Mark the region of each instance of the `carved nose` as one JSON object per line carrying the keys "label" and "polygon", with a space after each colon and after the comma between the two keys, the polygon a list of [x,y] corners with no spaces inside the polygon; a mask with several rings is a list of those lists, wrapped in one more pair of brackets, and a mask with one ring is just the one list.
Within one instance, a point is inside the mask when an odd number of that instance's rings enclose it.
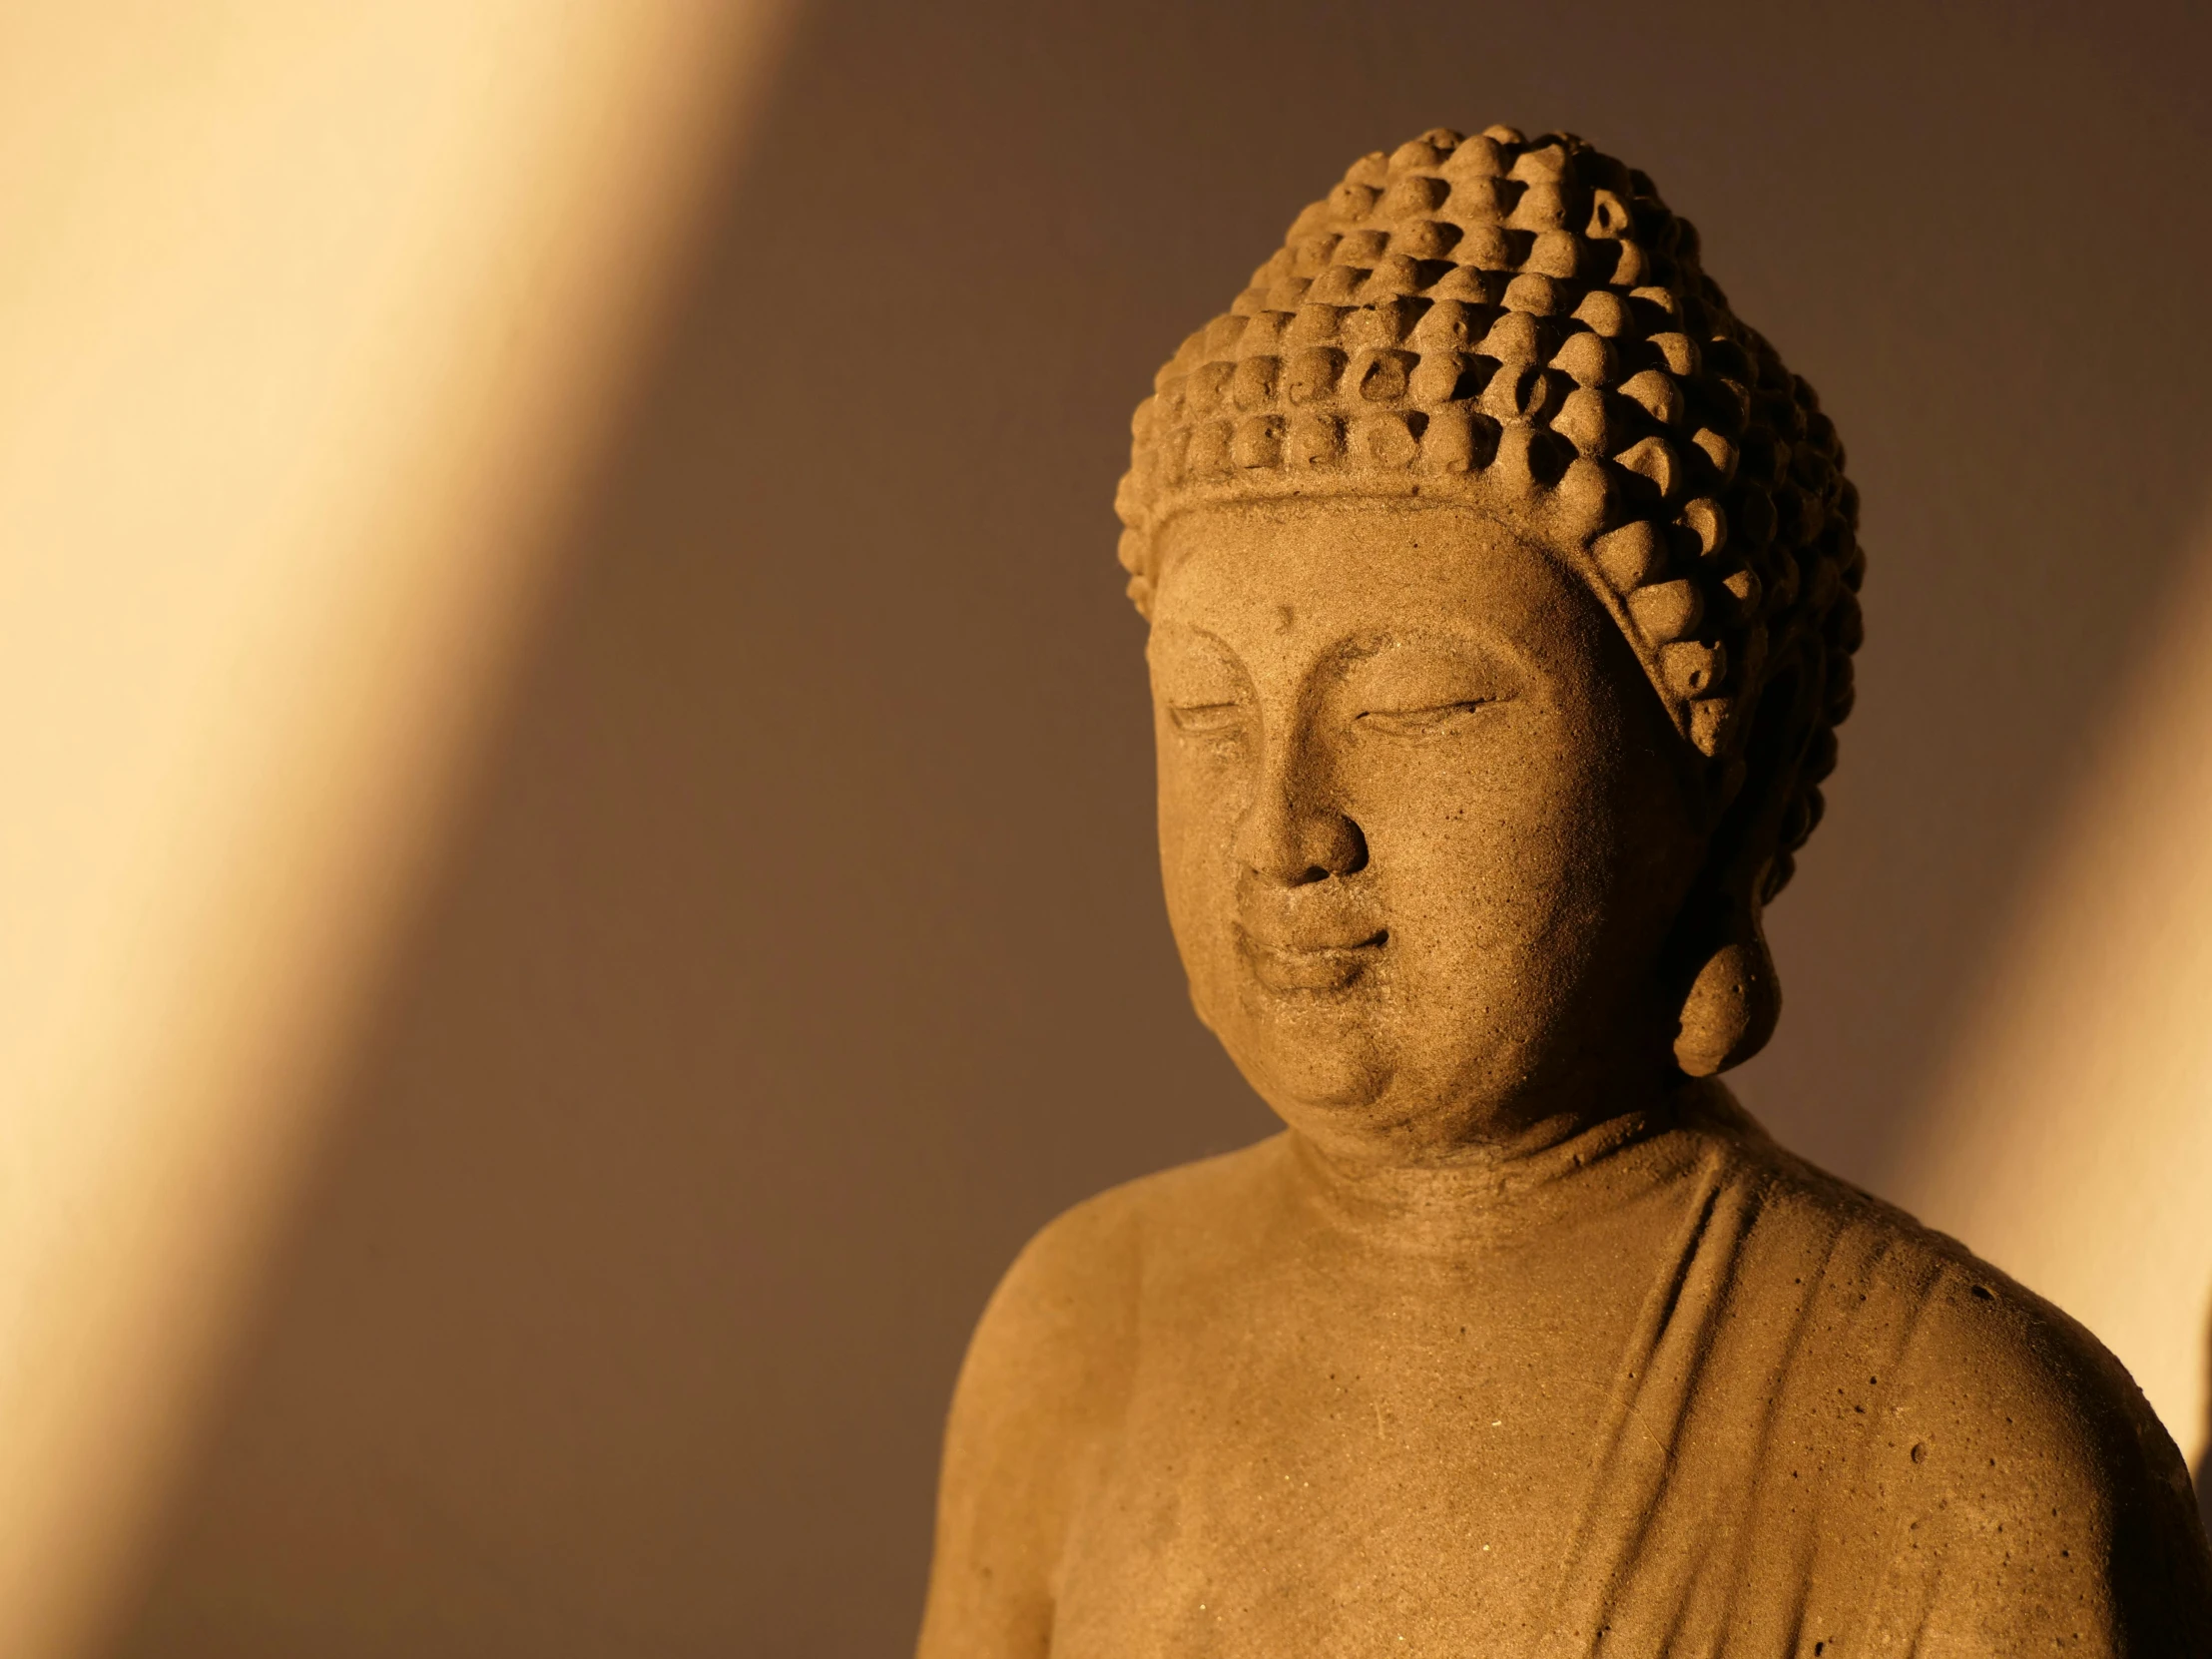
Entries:
{"label": "carved nose", "polygon": [[1368,862],[1368,847],[1363,831],[1351,818],[1337,811],[1300,810],[1288,803],[1268,816],[1273,822],[1260,825],[1250,860],[1256,874],[1295,887],[1359,871]]}

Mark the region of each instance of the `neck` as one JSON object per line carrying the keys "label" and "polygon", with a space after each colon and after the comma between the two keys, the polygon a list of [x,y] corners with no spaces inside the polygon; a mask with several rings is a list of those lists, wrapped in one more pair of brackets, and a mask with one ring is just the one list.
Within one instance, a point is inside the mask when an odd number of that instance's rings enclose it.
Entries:
{"label": "neck", "polygon": [[1277,1111],[1331,1163],[1352,1177],[1385,1179],[1393,1169],[1416,1182],[1431,1173],[1447,1184],[1457,1170],[1479,1185],[1507,1175],[1517,1165],[1542,1163],[1553,1149],[1622,1121],[1664,1119],[1686,1080],[1654,1045],[1588,1044],[1570,1057],[1556,1056],[1537,1073],[1504,1086],[1486,1078],[1447,1088],[1421,1087],[1406,1073],[1390,1079],[1368,1100],[1336,1106],[1277,1100]]}
{"label": "neck", "polygon": [[1631,1190],[1697,1154],[1711,1133],[1731,1139],[1765,1139],[1764,1132],[1718,1078],[1690,1079],[1675,1075],[1645,1090],[1613,1095],[1614,1111],[1588,1114],[1552,1113],[1511,1132],[1463,1138],[1429,1156],[1409,1156],[1403,1145],[1316,1136],[1295,1126],[1284,1139],[1297,1184],[1325,1215],[1354,1233],[1408,1245],[1440,1243],[1603,1206],[1610,1190]]}
{"label": "neck", "polygon": [[1601,1114],[1554,1113],[1514,1129],[1454,1137],[1432,1145],[1314,1134],[1298,1127],[1291,1131],[1305,1158],[1334,1185],[1353,1192],[1455,1195],[1491,1193],[1536,1184],[1644,1136],[1673,1119],[1666,1097],[1656,1094]]}

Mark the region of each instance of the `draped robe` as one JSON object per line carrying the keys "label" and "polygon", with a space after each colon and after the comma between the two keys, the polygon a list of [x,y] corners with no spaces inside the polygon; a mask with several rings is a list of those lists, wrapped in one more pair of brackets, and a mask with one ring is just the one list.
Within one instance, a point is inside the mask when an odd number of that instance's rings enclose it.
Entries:
{"label": "draped robe", "polygon": [[949,1430],[924,1659],[1289,1659],[1356,1654],[1716,1659],[2025,1653],[2212,1655],[2212,1567],[2178,1452],[2117,1364],[2079,1327],[1948,1240],[1781,1151],[1715,1085],[1701,1086],[1666,1121],[1617,1120],[1536,1158],[1418,1203],[1335,1186],[1293,1136],[1106,1193],[1048,1227],[1007,1276],[970,1349]]}

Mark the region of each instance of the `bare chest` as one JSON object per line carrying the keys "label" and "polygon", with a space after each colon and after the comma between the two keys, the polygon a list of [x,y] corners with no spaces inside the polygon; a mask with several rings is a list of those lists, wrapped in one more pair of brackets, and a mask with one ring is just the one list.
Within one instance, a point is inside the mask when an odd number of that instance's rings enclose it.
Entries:
{"label": "bare chest", "polygon": [[1634,1309],[1575,1307],[1477,1282],[1404,1286],[1306,1283],[1227,1296],[1170,1296],[1148,1311],[1125,1412],[1085,1468],[1056,1593],[1054,1659],[1377,1653],[1508,1652],[1547,1593],[1589,1476],[1589,1455]]}

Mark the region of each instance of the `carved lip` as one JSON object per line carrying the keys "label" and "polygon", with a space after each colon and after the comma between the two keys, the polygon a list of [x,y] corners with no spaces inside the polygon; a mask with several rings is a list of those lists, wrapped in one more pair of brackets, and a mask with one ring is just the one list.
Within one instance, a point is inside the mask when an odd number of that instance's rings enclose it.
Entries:
{"label": "carved lip", "polygon": [[1240,924],[1236,931],[1240,951],[1263,986],[1276,991],[1333,991],[1348,988],[1372,968],[1388,944],[1387,928],[1379,928],[1356,934],[1288,939],[1263,938]]}

